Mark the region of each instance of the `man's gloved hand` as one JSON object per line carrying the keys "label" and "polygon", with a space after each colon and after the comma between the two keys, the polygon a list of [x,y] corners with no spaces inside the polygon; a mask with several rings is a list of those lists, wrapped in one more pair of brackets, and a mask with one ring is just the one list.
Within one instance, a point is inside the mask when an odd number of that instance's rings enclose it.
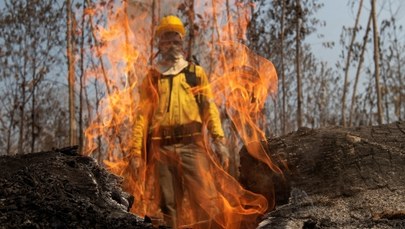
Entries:
{"label": "man's gloved hand", "polygon": [[220,162],[222,166],[225,171],[228,171],[229,167],[229,165],[230,155],[229,150],[225,143],[225,139],[222,137],[216,137],[213,142],[215,149],[215,151],[219,158]]}

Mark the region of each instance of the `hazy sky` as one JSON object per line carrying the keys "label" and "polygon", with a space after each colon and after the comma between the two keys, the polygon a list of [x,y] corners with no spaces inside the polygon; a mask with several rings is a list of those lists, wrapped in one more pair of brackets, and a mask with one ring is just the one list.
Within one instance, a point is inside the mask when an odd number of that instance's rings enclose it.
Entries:
{"label": "hazy sky", "polygon": [[[328,62],[334,66],[339,57],[342,48],[339,43],[340,35],[342,31],[342,27],[345,26],[353,27],[358,8],[359,0],[321,0],[324,4],[323,8],[319,10],[316,17],[326,22],[326,26],[318,29],[318,34],[323,34],[324,38],[318,38],[316,34],[315,34],[308,38],[307,42],[310,43],[317,56],[321,59],[328,60]],[[405,1],[401,0],[377,0],[378,18],[379,21],[389,18],[391,14],[390,11],[391,11],[395,14],[399,24],[403,25],[405,28]],[[363,0],[363,8],[361,15],[360,25],[366,26],[370,10],[370,0]],[[322,41],[332,41],[336,43],[333,49],[327,49],[322,46]],[[364,34],[364,29],[358,33],[358,38],[361,40]],[[352,7],[347,3],[354,1],[357,3]],[[390,10],[390,2],[392,6]],[[405,37],[401,38],[405,41]]]}

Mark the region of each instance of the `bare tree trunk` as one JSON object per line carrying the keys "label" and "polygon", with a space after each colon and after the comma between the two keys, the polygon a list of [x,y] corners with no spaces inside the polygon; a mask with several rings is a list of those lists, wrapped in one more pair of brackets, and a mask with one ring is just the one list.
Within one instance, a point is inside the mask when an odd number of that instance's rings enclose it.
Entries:
{"label": "bare tree trunk", "polygon": [[[212,34],[212,44],[210,45],[214,45],[215,41],[215,37],[214,33],[215,31],[218,37],[218,41],[220,41],[221,34],[220,33],[220,27],[218,23],[216,3],[217,0],[212,0],[212,5],[213,9],[212,13],[213,17],[213,30],[214,30]],[[221,63],[223,68],[227,71],[226,67],[227,68],[224,51],[221,45],[220,46],[220,51],[219,49],[220,55],[220,63]],[[213,69],[213,67],[215,60],[219,59],[218,58],[214,58],[213,53],[214,55],[214,49],[212,49],[211,54],[212,54],[211,57],[210,64],[211,62],[210,71],[214,70]],[[237,10],[239,10],[239,7],[237,7]]]}
{"label": "bare tree trunk", "polygon": [[[238,151],[236,151],[237,146],[237,142],[241,142],[240,141],[236,135],[230,135],[229,138],[229,142],[232,142],[232,151],[230,159],[229,174],[236,178],[239,177],[239,168],[240,164],[239,155]],[[227,23],[228,25],[227,30],[228,34],[228,38],[231,42],[232,38],[232,24],[231,26],[232,21],[231,14],[231,10],[229,2],[229,0],[226,0],[226,9]],[[235,125],[231,122],[231,128],[235,130]],[[211,57],[211,62],[215,59]],[[252,7],[250,11],[253,11]]]}
{"label": "bare tree trunk", "polygon": [[36,105],[36,92],[35,74],[34,72],[34,76],[32,80],[33,82],[32,94],[32,98],[31,103],[32,101],[31,116],[31,153],[35,152],[35,145],[37,133],[36,132],[36,113],[35,109]]}
{"label": "bare tree trunk", "polygon": [[[403,101],[403,100],[405,96],[403,93],[403,91],[405,88],[405,87],[402,80],[402,71],[401,66],[402,68],[400,52],[397,48],[396,52],[397,66],[397,70],[396,74],[398,78],[398,104],[397,102],[398,106],[397,119],[400,120],[401,120],[401,114],[401,109],[405,104]],[[405,116],[403,119],[402,120],[405,120]]]}
{"label": "bare tree trunk", "polygon": [[6,153],[7,155],[11,155],[11,147],[12,141],[11,139],[13,127],[16,123],[15,122],[15,117],[17,112],[17,108],[16,104],[18,104],[18,84],[16,84],[15,93],[14,95],[13,108],[10,112],[10,120],[7,131],[7,138]]}
{"label": "bare tree trunk", "polygon": [[[210,49],[210,52],[209,57],[210,55],[209,61],[209,65],[208,70],[209,68],[208,77],[210,77],[211,76],[214,69],[214,59],[215,53],[214,49]],[[215,42],[215,39],[214,28],[216,24],[215,19],[216,21],[215,12],[213,12],[212,28],[210,44],[212,47]],[[212,0],[211,4],[212,4],[213,11],[215,11],[215,0]]]}
{"label": "bare tree trunk", "polygon": [[[11,114],[11,119],[8,126],[7,133],[7,138],[6,151],[6,155],[11,155],[11,141],[12,129],[14,128],[12,128],[14,121],[14,114]],[[12,112],[14,113],[14,109]]]}
{"label": "bare tree trunk", "polygon": [[354,104],[356,103],[356,99],[357,87],[361,70],[363,62],[364,62],[364,55],[366,48],[367,43],[368,41],[368,37],[370,30],[370,29],[372,17],[371,11],[370,14],[367,25],[366,30],[363,41],[362,49],[361,50],[359,62],[356,72],[355,81],[354,83],[352,96],[350,109],[349,120],[349,126],[352,126],[353,122],[352,120],[353,114]]}
{"label": "bare tree trunk", "polygon": [[81,27],[81,31],[80,52],[80,70],[81,74],[79,80],[80,80],[79,103],[79,137],[78,141],[79,145],[79,153],[82,154],[83,152],[83,130],[84,132],[83,123],[83,92],[84,88],[83,79],[85,76],[84,71],[84,46],[85,38],[84,34],[85,28],[85,16],[84,11],[86,7],[86,0],[83,0],[83,11],[81,20],[82,20]]}
{"label": "bare tree trunk", "polygon": [[280,44],[281,48],[280,52],[281,64],[282,87],[282,119],[281,117],[282,125],[282,134],[283,136],[286,132],[286,121],[287,123],[286,116],[286,88],[285,75],[284,56],[284,31],[285,11],[286,5],[285,1],[282,1],[282,6],[281,19],[280,24],[281,22],[281,31]]}
{"label": "bare tree trunk", "polygon": [[[228,34],[229,38],[227,39],[232,40],[232,33],[231,18],[230,9],[229,0],[226,0],[226,11],[227,15],[228,27]],[[252,16],[253,14],[253,6],[254,8],[253,4],[251,10],[252,12]]]}
{"label": "bare tree trunk", "polygon": [[368,118],[366,125],[372,125],[373,120],[372,109],[373,111],[373,106],[375,101],[373,101],[372,92],[373,92],[372,87],[373,86],[371,80],[370,80],[367,87],[366,92],[366,96],[365,98],[367,102],[364,103],[363,111],[364,109],[364,112],[367,108],[367,103],[369,104],[369,108],[368,106],[369,111],[367,113],[366,118]]}
{"label": "bare tree trunk", "polygon": [[358,9],[354,27],[353,28],[353,32],[346,59],[345,69],[344,70],[345,72],[343,89],[342,106],[342,112],[341,110],[342,120],[342,126],[346,128],[346,111],[345,113],[346,107],[346,98],[348,79],[348,75],[350,66],[351,54],[353,50],[353,47],[356,36],[359,20],[361,13],[363,2],[363,0],[360,0],[359,7]]}
{"label": "bare tree trunk", "polygon": [[[89,121],[92,120],[93,120],[92,111],[94,110],[90,100],[88,91],[89,87],[84,87],[83,89],[84,97],[87,108],[87,122],[84,124],[87,126],[89,125]],[[83,143],[83,153],[89,153],[85,150],[87,150],[87,145],[86,147],[87,139],[88,138],[86,138]],[[83,81],[86,82],[87,80],[87,76],[85,73]],[[91,58],[90,58],[89,62],[93,63],[93,59]],[[95,78],[96,83],[97,82],[97,78]],[[95,94],[96,96],[97,99],[97,94]],[[97,102],[96,100],[96,104],[97,106]],[[91,43],[91,41],[88,42]],[[100,160],[99,162],[101,162]]]}
{"label": "bare tree trunk", "polygon": [[[401,120],[401,109],[403,106],[405,109],[405,102],[403,102],[404,97],[405,99],[405,94],[403,94],[403,92],[405,89],[405,85],[403,84],[402,77],[402,72],[401,65],[402,67],[400,53],[397,49],[396,57],[397,61],[397,70],[398,84],[399,82],[398,89],[398,110],[397,119],[400,120]],[[403,120],[405,120],[405,115],[402,119]]]}
{"label": "bare tree trunk", "polygon": [[18,150],[18,154],[22,154],[23,152],[24,135],[24,131],[25,121],[24,122],[25,116],[25,99],[26,95],[25,90],[25,76],[21,76],[23,77],[22,87],[22,96],[21,100],[19,104],[20,114],[19,127],[19,131]]}
{"label": "bare tree trunk", "polygon": [[154,0],[152,2],[152,8],[151,13],[152,11],[151,20],[151,33],[150,48],[150,63],[152,66],[154,56],[153,52],[154,46],[154,35],[155,23],[155,19],[156,1]]}
{"label": "bare tree trunk", "polygon": [[74,92],[75,78],[74,69],[73,50],[72,46],[74,42],[72,36],[72,23],[71,4],[70,0],[67,0],[66,4],[67,4],[67,41],[67,54],[68,76],[69,98],[69,145],[77,145],[77,133],[76,135],[77,130],[75,118],[75,99]]}
{"label": "bare tree trunk", "polygon": [[377,104],[378,114],[377,112],[378,118],[378,124],[381,125],[383,121],[383,115],[382,104],[381,100],[382,100],[381,96],[380,81],[379,51],[379,32],[378,34],[376,11],[375,0],[371,0],[372,9],[373,21],[373,32],[374,38],[373,36],[374,44],[374,55],[375,75],[375,84],[377,96]]}
{"label": "bare tree trunk", "polygon": [[[100,116],[99,110],[99,106],[101,99],[99,96],[99,92],[97,78],[94,83],[95,88],[96,102],[96,108],[95,106],[96,113],[96,117],[99,118]],[[101,136],[99,134],[97,137],[97,142],[98,148],[97,146],[98,152],[98,162],[101,163],[103,158],[105,158],[105,155],[101,154],[103,153],[102,146]]]}
{"label": "bare tree trunk", "polygon": [[[389,92],[387,91],[389,90],[388,87],[387,76],[384,74],[382,74],[383,83],[385,90],[384,97],[385,113],[387,123],[390,123],[389,106],[388,96],[387,96]],[[382,66],[382,71],[385,72],[384,66]]]}
{"label": "bare tree trunk", "polygon": [[195,13],[194,4],[194,0],[189,0],[189,7],[190,7],[188,11],[189,27],[189,36],[187,54],[188,55],[186,59],[191,60],[192,56],[192,49],[194,42],[194,21]]}
{"label": "bare tree trunk", "polygon": [[297,126],[298,128],[302,126],[302,112],[301,108],[302,104],[302,97],[301,70],[301,63],[300,65],[301,60],[300,55],[301,55],[300,51],[301,45],[301,40],[300,42],[301,36],[300,37],[301,29],[301,4],[300,0],[297,0],[296,3],[296,18],[296,69],[297,89]]}
{"label": "bare tree trunk", "polygon": [[[240,21],[241,13],[240,8],[243,0],[235,0],[236,6],[236,13],[237,19],[236,19],[238,27],[237,25],[236,30],[237,30],[235,34],[236,34],[236,39],[243,44],[244,44],[243,41],[244,43],[243,39],[240,38],[244,37],[241,35],[241,28]],[[219,36],[219,33],[218,34]]]}
{"label": "bare tree trunk", "polygon": [[[21,87],[21,98],[19,102],[20,117],[19,124],[19,132],[18,149],[17,153],[22,155],[23,151],[23,145],[25,140],[24,136],[25,124],[25,114],[26,94],[26,75],[25,75],[27,67],[27,58],[24,58],[23,70],[21,71],[20,72],[20,77],[22,78]],[[24,47],[21,48],[27,47],[27,42],[25,38],[25,42]]]}
{"label": "bare tree trunk", "polygon": [[[37,58],[33,56],[32,71],[32,78],[30,84],[30,88],[32,88],[31,109],[31,153],[34,153],[35,151],[36,137],[37,139],[38,134],[36,131],[37,127],[36,120],[36,95],[36,88],[41,78],[40,74],[39,77],[36,70],[37,66]],[[35,43],[33,48],[36,49],[36,43]]]}

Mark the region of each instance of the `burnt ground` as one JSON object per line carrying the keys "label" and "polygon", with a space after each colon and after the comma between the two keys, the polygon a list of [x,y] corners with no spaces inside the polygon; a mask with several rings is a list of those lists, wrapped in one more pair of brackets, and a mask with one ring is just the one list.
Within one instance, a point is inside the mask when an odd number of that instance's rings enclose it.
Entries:
{"label": "burnt ground", "polygon": [[131,214],[127,210],[132,198],[121,190],[120,185],[121,179],[102,168],[91,158],[78,155],[75,148],[68,148],[60,150],[23,155],[0,157],[0,228],[151,228],[150,224],[144,222],[144,220]]}
{"label": "burnt ground", "polygon": [[[242,149],[241,154],[240,181],[248,189],[262,194],[271,200],[275,199],[276,205],[260,221],[259,228],[405,228],[405,122],[398,122],[387,125],[346,128],[332,127],[321,129],[302,128],[285,136],[270,139],[263,144],[272,159],[283,171],[282,175],[272,173],[266,166],[252,158]],[[133,198],[121,190],[121,179],[99,166],[92,158],[78,155],[76,148],[66,148],[52,151],[23,155],[0,157],[0,228],[152,228],[149,221],[127,212]]]}

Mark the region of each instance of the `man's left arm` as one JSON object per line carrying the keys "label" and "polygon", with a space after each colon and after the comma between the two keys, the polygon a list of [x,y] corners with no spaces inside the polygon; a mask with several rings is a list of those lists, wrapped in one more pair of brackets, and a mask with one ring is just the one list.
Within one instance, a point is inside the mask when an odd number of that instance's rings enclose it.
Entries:
{"label": "man's left arm", "polygon": [[196,71],[197,77],[200,77],[201,83],[200,95],[202,96],[201,100],[202,106],[203,113],[202,111],[202,119],[207,122],[208,128],[210,133],[214,139],[218,137],[223,139],[224,133],[222,126],[219,112],[217,107],[214,101],[214,98],[210,84],[204,70],[200,66],[196,66]]}
{"label": "man's left arm", "polygon": [[202,115],[203,115],[202,119],[206,121],[208,129],[210,133],[213,138],[213,143],[215,147],[215,151],[218,155],[222,166],[227,171],[229,167],[229,157],[230,157],[228,148],[225,143],[224,134],[218,109],[214,101],[214,97],[212,91],[212,90],[207,77],[204,71],[201,67],[197,67],[196,72],[197,76],[201,78],[201,90],[203,110]]}

